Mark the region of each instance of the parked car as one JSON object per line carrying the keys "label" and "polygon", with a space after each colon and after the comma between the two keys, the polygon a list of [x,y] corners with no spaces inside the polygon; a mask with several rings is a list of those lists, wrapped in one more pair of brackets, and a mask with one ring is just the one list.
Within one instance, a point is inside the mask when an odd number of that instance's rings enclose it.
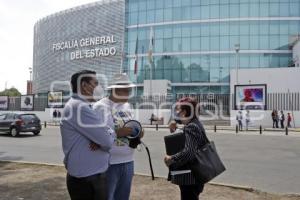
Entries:
{"label": "parked car", "polygon": [[10,113],[6,113],[4,114],[0,114],[0,132],[10,133],[13,137],[14,137],[18,136],[21,132],[31,132],[35,135],[38,135],[42,129],[40,119],[34,114],[22,114]]}

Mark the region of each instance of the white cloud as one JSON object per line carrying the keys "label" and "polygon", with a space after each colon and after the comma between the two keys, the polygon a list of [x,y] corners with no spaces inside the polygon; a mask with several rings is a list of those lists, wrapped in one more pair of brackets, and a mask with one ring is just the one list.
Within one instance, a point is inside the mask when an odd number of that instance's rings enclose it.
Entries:
{"label": "white cloud", "polygon": [[13,86],[20,90],[22,93],[26,93],[26,82],[29,78],[29,69],[32,65],[33,39],[33,27],[35,22],[44,17],[53,13],[73,7],[88,3],[94,2],[96,0],[0,0],[0,74],[0,92],[5,88],[5,81],[7,84],[8,88]]}

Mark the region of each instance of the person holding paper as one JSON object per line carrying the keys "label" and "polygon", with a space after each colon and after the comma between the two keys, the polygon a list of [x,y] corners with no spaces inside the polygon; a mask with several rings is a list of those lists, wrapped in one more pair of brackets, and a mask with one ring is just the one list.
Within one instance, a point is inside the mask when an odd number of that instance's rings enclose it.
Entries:
{"label": "person holding paper", "polygon": [[[201,192],[202,192],[205,184],[198,182],[191,172],[188,166],[195,160],[195,153],[198,148],[206,144],[205,135],[205,131],[202,124],[198,119],[198,115],[197,108],[198,103],[195,99],[188,97],[180,99],[177,103],[175,114],[175,123],[184,125],[183,131],[185,138],[185,144],[183,149],[179,152],[173,155],[166,155],[164,159],[165,164],[172,169],[176,169],[173,171],[171,171],[170,177],[172,183],[179,185],[181,196],[181,200],[198,200]],[[173,121],[169,127],[171,132],[175,131],[177,127]]]}

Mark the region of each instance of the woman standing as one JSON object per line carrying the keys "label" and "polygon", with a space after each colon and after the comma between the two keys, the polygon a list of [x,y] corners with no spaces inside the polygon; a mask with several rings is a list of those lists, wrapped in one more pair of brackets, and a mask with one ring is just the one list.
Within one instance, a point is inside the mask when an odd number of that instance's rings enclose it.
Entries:
{"label": "woman standing", "polygon": [[[174,155],[166,155],[164,159],[166,165],[172,169],[178,170],[183,168],[187,169],[190,164],[195,161],[195,153],[198,148],[206,144],[205,131],[202,124],[198,119],[197,105],[199,105],[195,99],[188,97],[184,98],[180,99],[177,103],[175,114],[175,119],[176,123],[183,124],[184,126],[183,132],[185,136],[185,145],[184,149]],[[181,200],[198,200],[200,194],[203,190],[204,184],[196,180],[196,179],[191,172],[180,175],[180,180],[174,180],[172,177],[172,183],[179,185],[180,190],[181,194]],[[170,124],[170,131],[174,133],[175,127],[175,122]]]}

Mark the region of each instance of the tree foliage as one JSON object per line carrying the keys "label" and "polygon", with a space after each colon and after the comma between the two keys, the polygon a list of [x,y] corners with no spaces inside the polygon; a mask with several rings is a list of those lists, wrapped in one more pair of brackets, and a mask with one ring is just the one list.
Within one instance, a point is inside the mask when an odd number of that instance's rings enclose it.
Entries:
{"label": "tree foliage", "polygon": [[13,87],[9,89],[7,89],[5,90],[0,92],[0,96],[19,96],[22,94],[18,91],[19,90]]}

